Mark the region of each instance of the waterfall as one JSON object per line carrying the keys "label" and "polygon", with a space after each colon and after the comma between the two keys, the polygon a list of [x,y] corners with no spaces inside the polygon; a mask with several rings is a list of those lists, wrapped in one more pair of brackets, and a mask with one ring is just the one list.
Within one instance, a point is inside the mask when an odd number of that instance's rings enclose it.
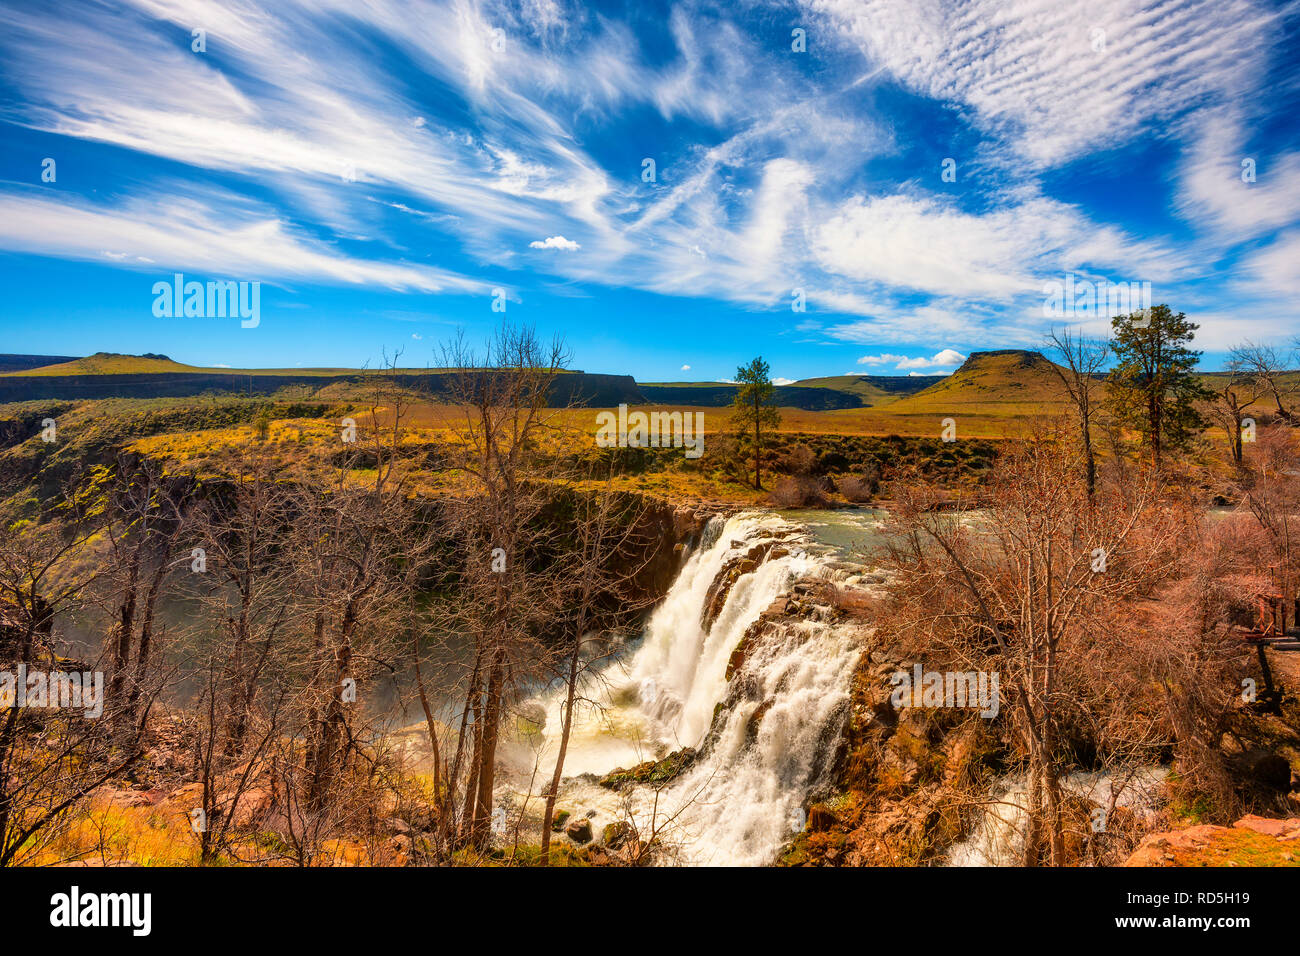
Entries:
{"label": "waterfall", "polygon": [[[850,678],[859,652],[850,630],[807,619],[780,621],[751,646],[742,665],[729,682],[726,676],[729,659],[752,623],[796,582],[829,574],[828,558],[816,554],[803,530],[772,514],[748,514],[713,522],[667,594],[649,618],[642,637],[619,661],[601,670],[599,683],[586,694],[602,704],[576,713],[560,804],[577,812],[594,813],[596,825],[631,816],[642,834],[674,816],[661,841],[677,848],[681,862],[732,865],[765,865],[802,824],[801,807],[810,790],[828,776],[848,705]],[[615,794],[577,775],[606,773],[686,747],[702,750],[691,768],[657,792],[646,784]],[[736,577],[711,626],[703,624],[711,589],[717,579],[762,544],[774,549]],[[558,733],[560,693],[545,697],[545,735]]]}

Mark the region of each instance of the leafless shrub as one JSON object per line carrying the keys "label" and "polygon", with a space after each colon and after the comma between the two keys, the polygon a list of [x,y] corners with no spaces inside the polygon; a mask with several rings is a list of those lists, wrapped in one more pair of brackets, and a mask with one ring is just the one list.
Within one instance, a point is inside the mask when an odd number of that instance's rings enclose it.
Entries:
{"label": "leafless shrub", "polygon": [[807,476],[785,476],[778,480],[772,492],[772,498],[779,507],[786,508],[811,507],[824,505],[826,500],[817,481]]}
{"label": "leafless shrub", "polygon": [[846,475],[838,479],[836,486],[837,490],[846,500],[856,503],[868,502],[872,500],[879,489],[879,479],[873,476]]}

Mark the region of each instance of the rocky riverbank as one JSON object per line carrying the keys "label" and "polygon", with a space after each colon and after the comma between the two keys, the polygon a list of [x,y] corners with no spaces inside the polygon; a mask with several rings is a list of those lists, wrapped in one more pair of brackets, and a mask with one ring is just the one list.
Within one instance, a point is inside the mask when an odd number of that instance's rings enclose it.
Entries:
{"label": "rocky riverbank", "polygon": [[1300,866],[1300,817],[1277,819],[1247,814],[1229,827],[1213,825],[1195,825],[1180,830],[1152,833],[1143,838],[1140,845],[1122,865],[1127,867],[1240,866]]}

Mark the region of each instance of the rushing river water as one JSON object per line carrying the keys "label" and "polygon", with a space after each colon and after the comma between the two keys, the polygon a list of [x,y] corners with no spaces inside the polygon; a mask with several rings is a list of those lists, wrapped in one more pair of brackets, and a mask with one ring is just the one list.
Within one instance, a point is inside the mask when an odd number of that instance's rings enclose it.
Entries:
{"label": "rushing river water", "polygon": [[[879,513],[857,509],[844,513],[747,514],[713,522],[686,561],[669,592],[650,617],[642,635],[602,668],[584,691],[595,703],[578,709],[565,766],[566,779],[557,805],[576,815],[591,815],[596,835],[605,823],[631,818],[642,834],[663,827],[663,842],[678,847],[680,862],[740,865],[765,865],[801,825],[800,808],[810,790],[826,779],[844,721],[858,645],[851,630],[806,619],[784,624],[757,642],[733,680],[745,682],[736,694],[725,677],[729,657],[751,624],[797,580],[830,576],[846,580],[853,572],[842,559],[878,531]],[[536,701],[546,713],[540,735],[511,745],[504,757],[511,767],[502,797],[521,809],[527,789],[536,794],[552,769],[561,720],[562,691],[556,688]],[[596,785],[597,776],[687,747],[705,748],[693,767],[660,789],[643,785],[619,793]],[[702,624],[710,587],[727,565],[760,544],[778,541],[784,550],[738,577],[710,628]],[[729,703],[715,720],[715,708],[730,695]],[[540,799],[530,798],[532,812],[540,811]]]}

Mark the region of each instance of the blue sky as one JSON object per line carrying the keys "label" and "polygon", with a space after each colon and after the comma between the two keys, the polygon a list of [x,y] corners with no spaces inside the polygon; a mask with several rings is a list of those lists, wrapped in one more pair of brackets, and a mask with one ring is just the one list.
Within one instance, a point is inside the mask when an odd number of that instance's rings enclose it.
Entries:
{"label": "blue sky", "polygon": [[[66,354],[155,351],[199,366],[357,366],[403,348],[403,365],[437,364],[437,345],[460,327],[480,338],[494,326],[493,289],[505,289],[508,318],[566,337],[576,367],[652,380],[720,380],[761,352],[781,379],[845,373],[924,374],[950,370],[974,349],[1039,346],[1053,323],[1101,331],[1106,317],[1085,311],[1045,316],[1045,289],[1064,280],[1150,283],[1153,297],[1198,320],[1210,367],[1239,341],[1288,342],[1300,332],[1300,81],[1298,4],[1231,0],[1149,3],[1120,0],[819,0],[793,3],[643,4],[422,2],[132,0],[124,3],[0,3],[0,351]],[[190,279],[261,282],[261,323],[246,330],[237,319],[154,317],[152,286],[178,272]]]}

